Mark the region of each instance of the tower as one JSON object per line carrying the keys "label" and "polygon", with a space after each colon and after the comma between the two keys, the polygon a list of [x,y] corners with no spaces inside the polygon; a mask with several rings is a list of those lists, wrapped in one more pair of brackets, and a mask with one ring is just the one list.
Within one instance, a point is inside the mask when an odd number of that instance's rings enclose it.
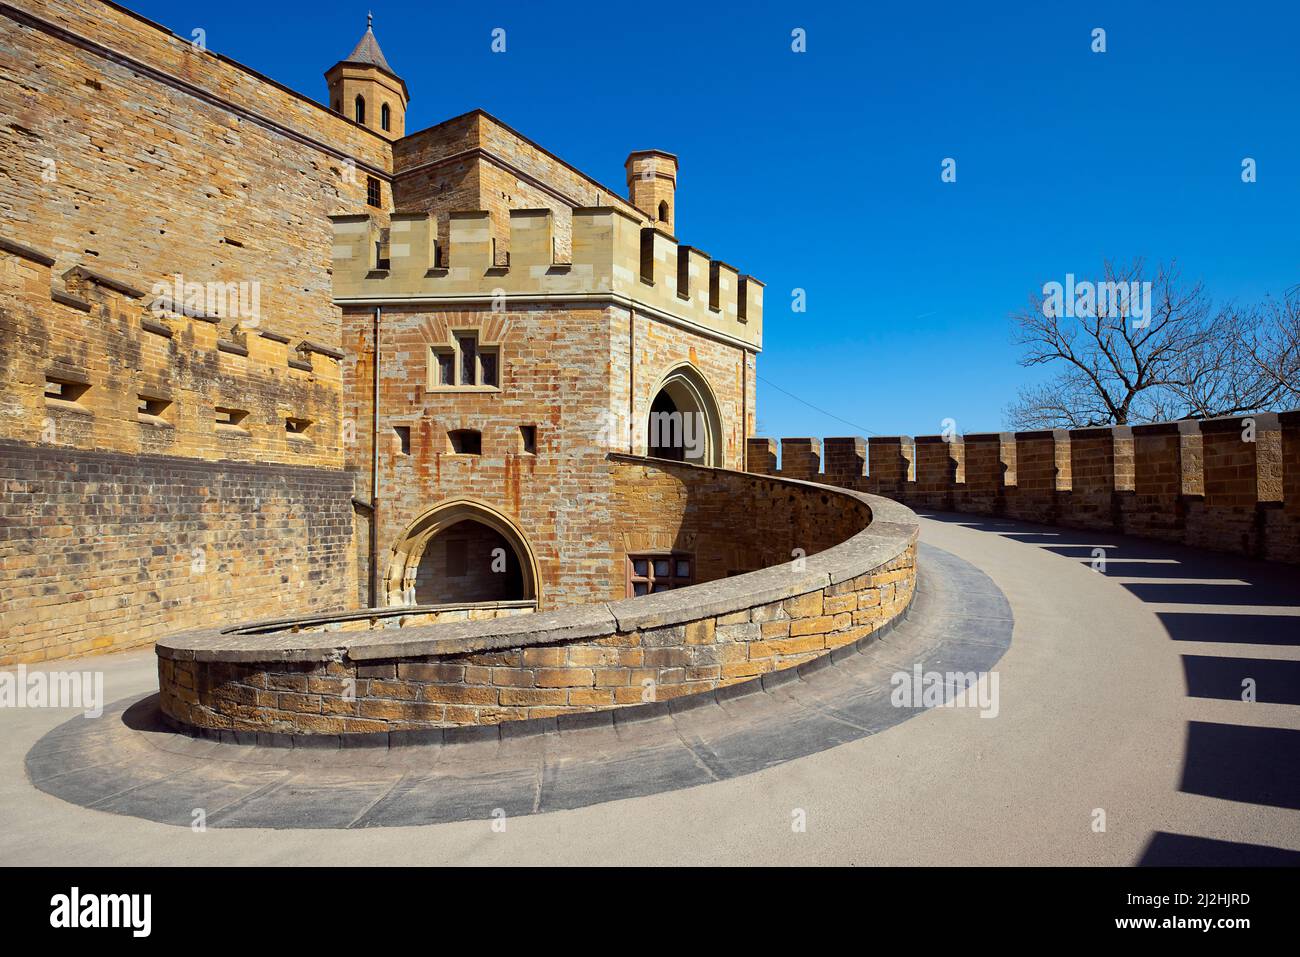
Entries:
{"label": "tower", "polygon": [[406,84],[390,67],[373,33],[373,14],[368,14],[366,31],[349,56],[329,69],[325,74],[328,86],[330,108],[394,141],[404,135],[405,110],[409,100]]}
{"label": "tower", "polygon": [[675,188],[678,165],[677,157],[667,152],[655,150],[632,151],[625,164],[630,201],[645,214],[652,224],[670,233],[674,233],[675,211]]}

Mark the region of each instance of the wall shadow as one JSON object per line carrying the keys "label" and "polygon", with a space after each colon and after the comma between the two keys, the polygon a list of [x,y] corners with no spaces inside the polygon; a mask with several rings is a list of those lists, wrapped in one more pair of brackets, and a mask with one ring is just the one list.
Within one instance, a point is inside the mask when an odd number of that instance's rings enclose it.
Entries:
{"label": "wall shadow", "polygon": [[1300,661],[1272,659],[1182,655],[1182,662],[1189,696],[1225,700],[1242,701],[1243,682],[1250,678],[1254,683],[1255,700],[1260,703],[1300,704]]}
{"label": "wall shadow", "polygon": [[1300,731],[1283,728],[1262,727],[1193,721],[1188,723],[1184,764],[1180,788],[1183,792],[1235,801],[1300,810]]}
{"label": "wall shadow", "polygon": [[1217,840],[1195,836],[1160,831],[1154,833],[1136,863],[1145,867],[1163,867],[1186,866],[1291,867],[1300,866],[1300,852],[1268,846]]}

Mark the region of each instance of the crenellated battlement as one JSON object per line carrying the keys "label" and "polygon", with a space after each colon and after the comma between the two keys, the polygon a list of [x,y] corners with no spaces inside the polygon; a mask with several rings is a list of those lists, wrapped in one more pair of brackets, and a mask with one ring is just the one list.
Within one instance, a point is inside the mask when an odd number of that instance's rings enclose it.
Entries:
{"label": "crenellated battlement", "polygon": [[1036,522],[1146,536],[1288,562],[1300,562],[1300,410],[1206,420],[1187,420],[1134,426],[957,435],[790,438],[781,438],[779,464],[775,439],[749,438],[746,469],[754,473],[810,480],[887,496],[913,507],[1011,517]]}
{"label": "crenellated battlement", "polygon": [[643,226],[636,218],[614,207],[585,207],[572,210],[572,254],[566,262],[557,258],[553,215],[550,209],[509,210],[509,254],[497,253],[488,210],[450,213],[447,248],[439,244],[434,218],[426,213],[394,213],[387,228],[369,215],[334,215],[333,280],[336,303],[380,302],[415,299],[490,300],[496,297],[559,300],[602,297],[631,302],[646,310],[684,321],[760,349],[764,284],[656,228]]}
{"label": "crenellated battlement", "polygon": [[146,283],[109,276],[81,265],[54,275],[54,257],[0,237],[0,366],[5,372],[0,395],[0,438],[68,448],[341,468],[342,351],[310,340],[293,341],[260,318],[207,311],[202,305]]}

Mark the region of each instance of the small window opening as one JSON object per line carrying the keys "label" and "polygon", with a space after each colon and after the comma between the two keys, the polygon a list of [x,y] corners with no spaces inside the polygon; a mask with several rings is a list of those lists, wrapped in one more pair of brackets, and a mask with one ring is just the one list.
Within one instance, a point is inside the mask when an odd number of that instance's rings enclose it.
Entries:
{"label": "small window opening", "polygon": [[380,118],[381,128],[385,131],[390,131],[390,109],[389,104],[385,103],[381,105]]}
{"label": "small window opening", "polygon": [[312,423],[311,420],[286,416],[285,423],[286,432],[290,434],[301,434],[305,433]]}
{"label": "small window opening", "polygon": [[536,455],[536,444],[537,430],[535,425],[521,425],[520,429],[523,453]]}
{"label": "small window opening", "polygon": [[73,403],[78,402],[85,395],[89,388],[88,384],[50,374],[46,376],[44,393],[45,398]]}
{"label": "small window opening", "polygon": [[450,386],[455,384],[455,353],[449,350],[435,352],[438,371],[437,384]]}
{"label": "small window opening", "polygon": [[652,285],[654,284],[654,236],[655,232],[653,228],[643,228],[641,232],[640,259],[640,277],[642,282]]}
{"label": "small window opening", "polygon": [[629,555],[627,573],[627,596],[634,597],[687,586],[693,583],[693,556],[683,553]]}
{"label": "small window opening", "polygon": [[170,400],[155,397],[144,394],[138,394],[138,415],[155,418],[162,418],[172,404]]}
{"label": "small window opening", "polygon": [[400,454],[409,456],[411,448],[411,430],[409,426],[395,426],[394,429],[399,441]]}
{"label": "small window opening", "polygon": [[366,105],[364,97],[359,94],[355,99],[355,119],[357,123],[364,124],[366,121]]}
{"label": "small window opening", "polygon": [[658,219],[662,222],[667,223],[669,219],[669,204],[665,201],[660,201],[658,208]]}
{"label": "small window opening", "polygon": [[244,428],[243,423],[248,415],[248,411],[225,407],[215,407],[215,422],[217,426],[222,427]]}
{"label": "small window opening", "polygon": [[367,177],[367,205],[378,208],[382,206],[381,184],[376,177]]}
{"label": "small window opening", "polygon": [[449,432],[449,437],[454,454],[481,455],[482,445],[480,432],[476,430],[462,429]]}

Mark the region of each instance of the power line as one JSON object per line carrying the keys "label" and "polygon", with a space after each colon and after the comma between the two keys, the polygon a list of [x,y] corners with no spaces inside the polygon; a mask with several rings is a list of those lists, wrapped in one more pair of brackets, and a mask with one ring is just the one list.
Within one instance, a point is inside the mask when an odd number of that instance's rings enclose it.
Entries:
{"label": "power line", "polygon": [[825,410],[807,401],[756,373],[757,379],[819,413],[841,422],[869,435],[879,436],[880,434]]}

